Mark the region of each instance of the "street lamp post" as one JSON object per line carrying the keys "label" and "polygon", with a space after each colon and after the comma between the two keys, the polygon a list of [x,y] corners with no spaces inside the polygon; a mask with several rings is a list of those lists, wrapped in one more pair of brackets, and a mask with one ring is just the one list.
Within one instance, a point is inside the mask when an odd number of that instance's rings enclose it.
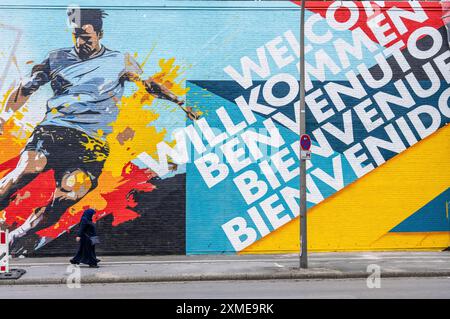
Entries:
{"label": "street lamp post", "polygon": [[[300,268],[308,268],[307,251],[307,220],[306,215],[307,211],[306,204],[306,160],[300,156],[300,229]],[[302,0],[301,5],[300,32],[300,125],[300,136],[306,134],[305,103],[305,80],[304,82],[305,74],[305,4],[306,0]]]}

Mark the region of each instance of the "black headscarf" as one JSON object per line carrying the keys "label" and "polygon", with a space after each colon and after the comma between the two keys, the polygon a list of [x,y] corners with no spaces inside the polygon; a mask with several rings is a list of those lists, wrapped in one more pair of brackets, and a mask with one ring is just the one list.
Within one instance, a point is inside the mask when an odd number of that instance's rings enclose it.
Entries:
{"label": "black headscarf", "polygon": [[89,208],[90,209],[85,210],[82,216],[81,221],[81,222],[85,221],[86,222],[92,222],[93,215],[97,212],[93,209]]}

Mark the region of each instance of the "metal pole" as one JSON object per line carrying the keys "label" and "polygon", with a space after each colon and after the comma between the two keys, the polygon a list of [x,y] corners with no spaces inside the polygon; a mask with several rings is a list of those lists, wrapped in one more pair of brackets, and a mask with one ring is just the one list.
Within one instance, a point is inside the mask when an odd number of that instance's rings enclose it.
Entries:
{"label": "metal pole", "polygon": [[[301,247],[300,254],[300,268],[308,268],[307,253],[307,222],[306,215],[307,211],[306,204],[306,160],[300,158],[300,231],[300,243]],[[300,125],[300,136],[306,133],[305,106],[305,50],[305,4],[306,0],[302,0],[301,7],[300,32]]]}

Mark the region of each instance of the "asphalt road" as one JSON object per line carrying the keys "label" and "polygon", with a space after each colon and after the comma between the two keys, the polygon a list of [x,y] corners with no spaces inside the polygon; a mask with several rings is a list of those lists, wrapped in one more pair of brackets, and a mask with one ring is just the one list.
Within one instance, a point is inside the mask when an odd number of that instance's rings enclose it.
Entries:
{"label": "asphalt road", "polygon": [[156,299],[248,299],[275,299],[279,298],[288,299],[323,298],[355,299],[360,298],[431,298],[435,299],[444,298],[450,298],[450,278],[445,276],[440,278],[381,278],[381,288],[368,288],[366,279],[311,280],[244,281],[186,282],[156,283],[108,284],[82,284],[80,288],[69,288],[65,285],[47,285],[39,286],[35,285],[29,286],[23,285],[0,287],[0,299],[27,298],[130,298],[137,299],[141,298]]}

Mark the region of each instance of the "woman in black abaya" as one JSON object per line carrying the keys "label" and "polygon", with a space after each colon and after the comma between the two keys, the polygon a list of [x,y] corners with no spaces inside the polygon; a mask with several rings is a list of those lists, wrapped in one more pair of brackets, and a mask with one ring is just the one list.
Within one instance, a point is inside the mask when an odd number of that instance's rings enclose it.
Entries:
{"label": "woman in black abaya", "polygon": [[79,229],[76,240],[79,242],[79,248],[77,254],[69,261],[73,264],[79,264],[81,263],[86,264],[93,268],[98,268],[97,264],[100,260],[96,258],[95,249],[95,244],[97,241],[96,227],[92,220],[92,218],[95,213],[95,209],[88,209],[84,211],[84,212],[79,225]]}

